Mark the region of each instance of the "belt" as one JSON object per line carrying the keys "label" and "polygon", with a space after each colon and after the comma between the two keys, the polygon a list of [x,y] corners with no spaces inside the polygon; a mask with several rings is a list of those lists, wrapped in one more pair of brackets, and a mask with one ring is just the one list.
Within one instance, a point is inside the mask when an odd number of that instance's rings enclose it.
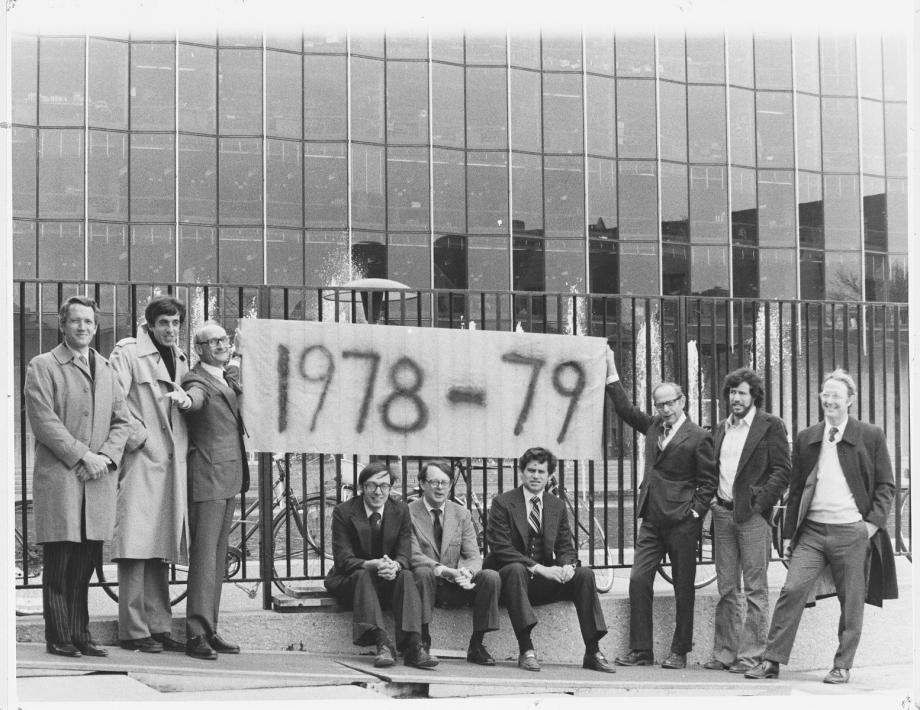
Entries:
{"label": "belt", "polygon": [[729,500],[725,500],[718,497],[716,497],[717,504],[729,511],[733,511],[733,501]]}

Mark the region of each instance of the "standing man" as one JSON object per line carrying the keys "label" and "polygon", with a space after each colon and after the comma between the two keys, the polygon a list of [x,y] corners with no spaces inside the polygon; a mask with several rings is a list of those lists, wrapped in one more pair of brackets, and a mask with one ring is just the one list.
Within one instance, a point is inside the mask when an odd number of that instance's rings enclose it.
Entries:
{"label": "standing man", "polygon": [[[451,464],[445,460],[435,460],[425,463],[418,474],[423,496],[409,504],[414,532],[411,563],[414,572],[426,567],[434,572],[421,578],[431,583],[424,587],[422,602],[431,610],[436,603],[449,608],[456,608],[466,605],[473,605],[473,632],[467,649],[467,661],[478,665],[495,665],[494,659],[482,644],[485,633],[499,628],[499,613],[500,577],[495,570],[482,570],[482,559],[470,513],[466,508],[448,499],[451,481]],[[430,637],[423,635],[423,643],[430,648]]]}
{"label": "standing man", "polygon": [[500,575],[502,600],[507,608],[519,646],[518,667],[528,671],[541,671],[531,638],[531,631],[537,622],[532,606],[563,600],[571,600],[575,607],[584,644],[583,668],[610,673],[615,672],[599,648],[599,640],[608,633],[596,589],[593,570],[579,565],[564,504],[545,490],[550,474],[555,470],[556,457],[545,448],[533,447],[524,452],[519,461],[519,470],[523,485],[494,498],[489,513],[488,539],[490,550],[485,562],[486,569],[497,569]]}
{"label": "standing man", "polygon": [[102,542],[111,538],[115,521],[116,470],[130,431],[129,414],[116,375],[109,362],[90,347],[98,326],[98,309],[94,300],[79,295],[66,299],[59,312],[59,327],[65,342],[30,360],[24,386],[26,412],[35,440],[35,456],[32,488],[37,542],[43,545],[43,611],[47,652],[63,656],[107,656],[107,651],[95,645],[89,633],[88,586],[94,568],[101,562]]}
{"label": "standing man", "polygon": [[857,394],[854,381],[845,370],[838,369],[825,376],[820,396],[825,420],[800,432],[794,443],[790,486],[783,535],[789,563],[787,577],[775,607],[762,663],[744,675],[749,679],[778,678],[779,664],[788,662],[802,613],[821,572],[829,565],[841,610],[838,631],[839,643],[831,669],[823,681],[832,684],[847,683],[862,630],[864,603],[881,606],[883,599],[898,598],[893,552],[886,525],[894,493],[894,480],[884,432],[878,427],[847,416]]}
{"label": "standing man", "polygon": [[631,403],[620,381],[612,351],[607,350],[607,388],[617,413],[624,421],[645,436],[645,469],[639,492],[635,515],[642,520],[635,546],[635,553],[629,581],[630,613],[630,653],[614,660],[617,665],[630,666],[654,664],[652,611],[654,575],[666,552],[671,562],[676,603],[676,622],[669,655],[662,663],[662,668],[681,669],[686,667],[686,655],[692,648],[697,543],[701,529],[701,522],[712,500],[717,481],[711,435],[686,417],[684,412],[685,398],[680,385],[670,382],[661,382],[651,391],[657,415],[651,416]]}
{"label": "standing man", "polygon": [[[716,607],[712,658],[703,665],[706,669],[745,673],[759,663],[765,647],[768,624],[768,585],[767,572],[770,559],[771,540],[769,519],[774,505],[780,498],[788,483],[790,466],[789,447],[783,421],[762,410],[764,395],[761,377],[750,368],[740,368],[726,375],[723,386],[723,395],[728,401],[731,414],[718,425],[715,435],[715,455],[719,469],[719,484],[712,505],[716,575],[720,599]],[[742,601],[742,578],[746,612]]]}
{"label": "standing man", "polygon": [[334,562],[326,577],[325,586],[345,608],[353,610],[353,642],[360,646],[376,645],[375,667],[389,667],[395,663],[396,650],[384,626],[382,605],[391,606],[395,620],[397,647],[404,652],[405,664],[422,669],[431,669],[438,665],[438,659],[429,654],[422,641],[422,633],[431,620],[431,609],[422,604],[421,591],[432,584],[430,568],[419,568],[416,572],[410,571],[413,532],[410,511],[404,502],[390,499],[389,495],[395,476],[384,461],[373,461],[359,473],[358,484],[362,494],[335,506],[332,519],[332,539]]}
{"label": "standing man", "polygon": [[185,421],[177,410],[191,406],[191,400],[180,385],[188,370],[187,356],[177,345],[186,310],[184,304],[172,296],[156,296],[147,304],[144,322],[138,329],[136,338],[126,338],[117,343],[111,356],[112,364],[118,374],[132,417],[132,433],[127,445],[119,484],[112,558],[118,562],[119,598],[119,637],[122,648],[147,652],[185,651],[185,645],[171,637],[172,620],[169,593],[168,564],[179,560],[187,545],[186,488],[187,431]]}
{"label": "standing man", "polygon": [[195,333],[194,340],[199,362],[184,378],[183,385],[191,401],[186,413],[189,438],[188,485],[190,542],[188,588],[186,612],[186,654],[195,658],[215,660],[218,653],[239,653],[240,647],[223,639],[218,633],[218,614],[225,570],[229,530],[232,524],[237,495],[249,488],[249,471],[243,439],[244,432],[239,399],[242,393],[238,380],[238,368],[226,368],[231,356],[230,339],[222,326],[209,320]]}

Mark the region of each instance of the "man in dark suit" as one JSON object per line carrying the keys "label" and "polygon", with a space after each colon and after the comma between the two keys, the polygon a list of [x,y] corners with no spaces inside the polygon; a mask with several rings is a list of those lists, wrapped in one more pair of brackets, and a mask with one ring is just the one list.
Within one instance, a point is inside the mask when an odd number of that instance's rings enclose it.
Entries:
{"label": "man in dark suit", "polygon": [[[448,499],[451,481],[451,464],[445,460],[433,460],[424,464],[418,474],[423,496],[409,504],[414,532],[412,544],[412,568],[416,573],[421,568],[430,568],[433,573],[422,578],[430,583],[425,586],[422,601],[430,610],[435,604],[450,608],[473,605],[473,632],[468,645],[467,662],[483,665],[495,665],[494,659],[482,644],[485,633],[499,628],[499,614],[500,576],[495,570],[482,569],[482,559],[470,513],[466,508]],[[423,638],[423,643],[430,647],[430,638]]]}
{"label": "man in dark suit", "polygon": [[775,607],[762,663],[744,675],[747,679],[778,678],[780,663],[788,663],[801,615],[823,570],[829,565],[841,610],[838,631],[838,644],[831,671],[824,678],[825,684],[847,683],[862,629],[864,603],[881,604],[883,599],[898,598],[893,552],[886,527],[894,492],[894,480],[884,432],[879,427],[850,418],[847,411],[856,399],[855,381],[840,368],[825,377],[820,395],[825,420],[800,432],[795,440],[783,539],[789,565],[786,580]]}
{"label": "man in dark suit", "polygon": [[229,529],[232,524],[237,494],[248,489],[249,476],[239,399],[242,393],[237,377],[238,368],[227,369],[231,354],[230,341],[224,328],[213,322],[206,322],[193,337],[199,362],[182,380],[191,404],[184,411],[189,436],[188,477],[190,551],[186,616],[186,654],[194,658],[215,660],[218,653],[239,653],[239,646],[223,639],[218,633],[218,613],[225,570]]}
{"label": "man in dark suit", "polygon": [[422,634],[431,620],[431,610],[422,604],[423,589],[430,584],[431,568],[420,568],[414,572],[410,570],[413,531],[409,509],[404,502],[391,499],[389,495],[395,477],[385,462],[373,461],[360,472],[358,482],[362,494],[335,506],[332,519],[332,539],[334,562],[326,577],[325,586],[343,606],[353,610],[353,642],[358,646],[376,645],[375,668],[394,665],[396,650],[384,626],[382,605],[391,606],[395,618],[397,648],[404,651],[405,664],[423,669],[435,668],[439,659],[430,655],[422,642]]}
{"label": "man in dark suit", "polygon": [[608,632],[596,590],[594,574],[590,567],[579,567],[564,503],[545,491],[549,476],[555,470],[556,458],[547,449],[536,447],[526,450],[518,462],[522,485],[495,497],[490,508],[487,538],[490,551],[483,565],[488,569],[497,569],[501,579],[501,597],[508,611],[519,646],[518,667],[528,671],[541,671],[531,639],[531,631],[537,622],[532,606],[568,599],[574,603],[585,648],[582,667],[603,672],[615,672],[599,649],[599,640]]}
{"label": "man in dark suit", "polygon": [[715,434],[715,456],[719,469],[719,484],[712,504],[715,564],[720,599],[716,606],[712,657],[704,665],[706,669],[745,673],[760,661],[766,643],[769,598],[767,572],[770,559],[771,538],[769,521],[773,506],[787,487],[790,467],[789,447],[783,421],[762,410],[764,395],[761,377],[749,368],[738,368],[725,377],[722,394],[728,402],[731,414],[718,425]]}
{"label": "man in dark suit", "polygon": [[630,653],[616,659],[615,664],[627,666],[654,664],[652,619],[653,583],[657,568],[666,552],[671,562],[676,602],[676,624],[669,655],[662,663],[663,668],[686,668],[686,655],[692,648],[697,543],[701,528],[701,521],[710,505],[717,482],[711,435],[688,419],[684,413],[685,399],[681,387],[676,383],[662,382],[651,391],[657,415],[650,416],[631,402],[620,382],[612,351],[607,350],[607,388],[617,413],[624,421],[645,436],[645,469],[636,506],[636,517],[643,519],[637,537],[629,585],[630,607]]}

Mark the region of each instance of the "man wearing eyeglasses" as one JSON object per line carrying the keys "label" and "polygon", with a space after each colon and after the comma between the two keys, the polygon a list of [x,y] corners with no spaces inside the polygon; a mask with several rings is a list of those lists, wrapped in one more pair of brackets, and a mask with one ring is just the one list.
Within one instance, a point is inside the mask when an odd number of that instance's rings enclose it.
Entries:
{"label": "man wearing eyeglasses", "polygon": [[[409,569],[412,552],[412,522],[408,506],[404,502],[391,499],[389,494],[396,477],[385,462],[373,461],[360,472],[358,482],[361,494],[336,506],[332,516],[332,541],[334,562],[324,582],[327,589],[347,609],[353,609],[353,642],[360,646],[376,646],[374,666],[380,668],[393,666],[398,649],[404,653],[404,664],[422,669],[434,669],[439,660],[427,652],[422,640],[422,632],[431,621],[431,609],[422,604],[423,588],[432,584],[430,568]],[[394,614],[396,636],[395,647],[385,627],[382,608],[389,606]]]}
{"label": "man wearing eyeglasses", "polygon": [[[425,567],[434,573],[421,578],[431,583],[425,585],[422,601],[429,609],[436,605],[452,608],[473,605],[473,632],[467,649],[467,661],[478,665],[495,665],[494,659],[483,644],[484,633],[499,629],[499,612],[500,578],[496,570],[482,570],[482,559],[470,513],[466,508],[449,499],[451,479],[451,464],[445,460],[432,460],[424,464],[418,474],[423,496],[409,504],[414,532],[412,543],[412,568],[416,573]],[[430,648],[430,637],[423,626],[423,644]]]}
{"label": "man wearing eyeglasses", "polygon": [[631,402],[620,381],[612,350],[607,350],[607,391],[620,418],[645,436],[645,467],[635,511],[636,517],[642,520],[638,533],[629,585],[630,607],[630,652],[614,660],[618,666],[652,665],[654,661],[652,612],[654,575],[661,560],[667,554],[672,565],[676,605],[676,622],[669,653],[661,668],[681,669],[686,667],[686,656],[692,647],[697,542],[701,531],[701,521],[710,505],[718,483],[711,434],[688,419],[684,412],[685,399],[680,385],[672,382],[661,382],[651,391],[657,414],[649,415]]}
{"label": "man wearing eyeglasses", "polygon": [[194,345],[199,361],[183,380],[183,386],[191,402],[184,412],[189,434],[188,485],[190,542],[188,588],[186,611],[186,656],[215,661],[218,653],[239,654],[239,646],[222,638],[218,632],[218,615],[225,568],[229,530],[232,524],[237,495],[249,487],[249,471],[243,439],[244,429],[240,408],[241,389],[237,367],[227,367],[231,359],[231,344],[226,332],[217,322],[208,321],[194,335]]}

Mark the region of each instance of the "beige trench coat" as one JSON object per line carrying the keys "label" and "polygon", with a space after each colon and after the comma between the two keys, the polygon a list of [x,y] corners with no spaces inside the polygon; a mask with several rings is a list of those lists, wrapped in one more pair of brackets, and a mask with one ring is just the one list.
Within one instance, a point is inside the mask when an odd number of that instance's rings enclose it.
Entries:
{"label": "beige trench coat", "polygon": [[114,369],[106,359],[95,352],[95,383],[91,377],[88,367],[78,362],[73,352],[62,343],[51,351],[34,357],[28,365],[24,389],[26,412],[36,442],[32,490],[37,542],[81,541],[81,509],[85,500],[86,536],[88,540],[107,540],[112,538],[115,518],[117,473],[111,472],[96,480],[81,482],[76,475],[80,461],[88,450],[108,456],[117,466],[130,432],[130,416]]}
{"label": "beige trench coat", "polygon": [[175,380],[170,380],[167,368],[143,324],[138,329],[137,337],[123,339],[116,344],[111,356],[112,365],[118,374],[132,418],[132,432],[126,447],[119,480],[115,529],[112,558],[146,559],[159,558],[174,562],[186,560],[188,539],[186,462],[188,442],[186,424],[179,411],[164,395],[178,388],[189,368],[187,356],[178,348],[174,348],[176,367]]}

